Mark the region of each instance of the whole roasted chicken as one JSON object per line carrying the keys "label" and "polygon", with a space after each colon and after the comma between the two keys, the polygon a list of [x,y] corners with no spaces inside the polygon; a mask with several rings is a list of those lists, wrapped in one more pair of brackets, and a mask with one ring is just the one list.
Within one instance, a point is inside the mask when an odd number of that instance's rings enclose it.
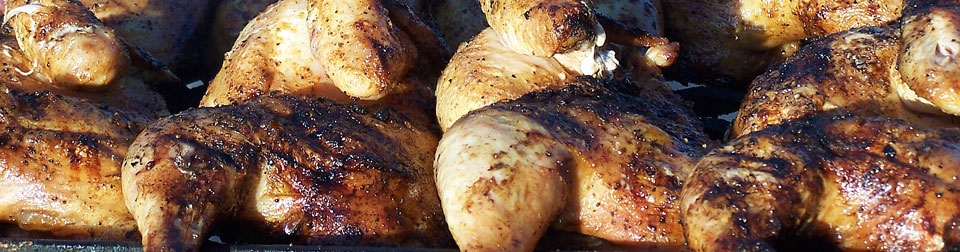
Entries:
{"label": "whole roasted chicken", "polygon": [[701,159],[683,189],[681,200],[687,243],[695,251],[770,251],[803,239],[821,240],[842,250],[857,251],[933,251],[956,250],[960,244],[956,224],[960,215],[956,197],[960,184],[956,179],[960,169],[956,112],[951,105],[959,96],[952,88],[956,83],[956,55],[951,49],[960,35],[957,3],[950,1],[906,1],[901,22],[883,27],[866,27],[838,33],[813,42],[784,64],[757,79],[742,107],[732,134],[739,137]]}
{"label": "whole roasted chicken", "polygon": [[203,108],[189,110],[151,125],[133,144],[122,168],[124,197],[138,224],[146,251],[196,250],[216,224],[237,222],[277,241],[327,245],[363,245],[441,247],[451,244],[434,183],[433,157],[439,137],[432,115],[433,99],[428,83],[436,80],[437,67],[446,61],[446,46],[402,3],[386,1],[283,0],[269,7],[246,26],[203,100]]}

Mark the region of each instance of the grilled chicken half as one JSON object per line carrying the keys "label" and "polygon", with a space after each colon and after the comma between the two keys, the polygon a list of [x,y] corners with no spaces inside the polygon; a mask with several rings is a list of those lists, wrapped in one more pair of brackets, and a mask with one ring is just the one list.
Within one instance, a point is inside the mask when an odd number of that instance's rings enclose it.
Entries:
{"label": "grilled chicken half", "polygon": [[[866,27],[830,35],[807,46],[785,64],[757,79],[742,107],[734,126],[735,140],[701,159],[683,190],[682,210],[688,244],[696,251],[768,251],[805,239],[821,240],[842,250],[857,251],[929,251],[956,250],[960,244],[960,234],[956,227],[960,214],[957,205],[960,168],[957,121],[947,104],[955,100],[956,93],[916,88],[937,82],[935,89],[948,89],[955,84],[947,74],[956,71],[947,53],[935,50],[935,45],[954,40],[956,30],[942,29],[949,24],[931,22],[957,12],[957,8],[937,9],[950,4],[929,0],[925,3],[911,3],[904,13],[903,23],[882,28]],[[939,93],[937,102],[926,99],[932,93]],[[916,71],[926,72],[922,80]]]}
{"label": "grilled chicken half", "polygon": [[[461,46],[441,76],[437,89],[437,115],[444,134],[436,155],[437,184],[448,225],[462,251],[531,251],[549,227],[597,237],[617,244],[652,250],[676,250],[684,247],[677,204],[679,189],[692,165],[710,144],[695,117],[658,77],[641,81],[605,81],[583,77],[593,73],[570,68],[563,57],[582,52],[567,48],[571,45],[603,41],[606,28],[627,48],[654,45],[650,41],[666,41],[610,18],[596,17],[592,5],[576,1],[533,1],[524,3],[480,2],[492,26]],[[642,48],[638,62],[647,63],[656,71],[641,67],[634,69],[639,74],[660,77],[658,66],[642,52],[653,51]],[[532,34],[538,27],[524,27],[531,25],[556,25],[567,21],[572,27],[560,27],[557,34]],[[620,68],[614,75],[627,76],[634,74]],[[549,6],[568,6],[566,10],[550,10]],[[568,30],[577,36],[561,36]],[[548,44],[535,41],[558,39]],[[525,7],[530,11],[529,17],[522,14]]]}
{"label": "grilled chicken half", "polygon": [[929,129],[886,117],[819,114],[806,118],[768,127],[743,136],[712,152],[700,160],[684,188],[681,202],[687,241],[694,251],[773,251],[781,242],[808,238],[824,240],[842,250],[857,251],[955,251],[960,245],[960,205],[960,183],[957,179],[960,174],[960,132],[956,129]]}
{"label": "grilled chicken half", "polygon": [[[0,122],[3,128],[0,141],[0,221],[14,223],[24,230],[68,238],[115,240],[130,240],[139,237],[133,217],[124,205],[121,189],[120,168],[128,146],[142,129],[158,118],[169,114],[161,97],[149,88],[143,77],[161,69],[143,69],[152,65],[138,65],[127,49],[118,49],[118,37],[92,17],[87,10],[73,1],[38,1],[9,9],[6,16],[13,33],[0,37]],[[94,75],[96,67],[110,73],[109,81]],[[48,47],[59,48],[63,51],[41,50]],[[71,57],[77,61],[60,62]],[[157,80],[147,79],[152,85]]]}
{"label": "grilled chicken half", "polygon": [[663,5],[668,36],[675,39],[682,44],[680,60],[676,68],[678,77],[697,82],[745,87],[757,76],[766,71],[770,65],[778,63],[796,51],[800,40],[818,37],[862,26],[879,26],[896,20],[900,17],[905,0],[855,1],[832,0],[824,1],[809,0],[787,1],[729,0],[716,1],[682,0]]}
{"label": "grilled chicken half", "polygon": [[319,99],[275,94],[262,96],[244,103],[213,108],[192,109],[154,124],[138,137],[130,149],[123,170],[124,195],[143,235],[146,251],[179,251],[196,249],[216,219],[234,219],[268,235],[293,238],[300,243],[338,245],[444,246],[449,240],[433,181],[432,158],[438,138],[432,130],[389,108],[370,110],[357,105],[346,105]]}
{"label": "grilled chicken half", "polygon": [[[189,110],[153,125],[138,138],[128,154],[123,169],[123,187],[126,203],[136,217],[146,251],[196,250],[214,225],[228,221],[252,227],[272,238],[310,244],[333,245],[368,245],[442,247],[452,243],[443,218],[434,182],[433,157],[439,137],[433,116],[434,100],[428,83],[434,83],[444,60],[445,45],[405,5],[395,2],[367,2],[369,6],[350,6],[331,2],[331,6],[313,4],[308,0],[283,0],[269,7],[247,25],[201,103],[207,108]],[[371,82],[344,82],[327,74],[328,67],[349,65],[372,51],[343,47],[343,57],[323,58],[312,48],[312,41],[339,34],[318,33],[309,18],[314,8],[353,8],[349,12],[331,11],[337,19],[371,18],[361,10],[377,7],[379,17],[397,26],[364,26],[362,30],[341,41],[365,48],[379,43],[366,36],[370,34],[395,33],[410,43],[390,44],[396,52],[411,52],[411,58],[381,58],[383,65],[367,65],[389,72],[388,65],[404,70],[398,79],[367,79],[394,87],[382,91],[383,97],[376,100],[364,100],[338,88],[342,85],[366,85]],[[321,13],[314,20],[328,20]]]}
{"label": "grilled chicken half", "polygon": [[678,204],[680,189],[697,159],[704,154],[710,143],[693,114],[676,95],[659,89],[639,90],[632,83],[579,79],[565,87],[533,92],[518,99],[501,102],[470,112],[445,132],[437,153],[437,185],[447,222],[462,251],[530,251],[545,231],[551,227],[598,237],[618,244],[653,250],[677,250],[684,246]]}

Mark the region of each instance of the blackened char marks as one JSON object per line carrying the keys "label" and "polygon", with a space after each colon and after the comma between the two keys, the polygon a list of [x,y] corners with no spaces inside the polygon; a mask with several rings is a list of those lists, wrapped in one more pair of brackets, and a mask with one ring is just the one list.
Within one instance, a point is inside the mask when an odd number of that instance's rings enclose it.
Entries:
{"label": "blackened char marks", "polygon": [[[515,100],[497,103],[471,113],[479,113],[484,110],[501,110],[514,111],[524,114],[555,132],[561,132],[567,136],[560,139],[570,144],[589,148],[595,144],[591,141],[602,132],[597,132],[600,128],[585,124],[577,114],[583,112],[594,114],[602,123],[619,121],[627,116],[639,116],[642,123],[650,124],[664,131],[681,142],[690,141],[689,146],[699,146],[708,144],[699,121],[695,117],[693,112],[683,104],[679,97],[672,93],[662,92],[644,92],[629,88],[630,84],[622,80],[604,81],[592,78],[580,78],[575,82],[561,89],[551,89],[527,94]],[[693,149],[682,148],[686,151],[696,151]]]}

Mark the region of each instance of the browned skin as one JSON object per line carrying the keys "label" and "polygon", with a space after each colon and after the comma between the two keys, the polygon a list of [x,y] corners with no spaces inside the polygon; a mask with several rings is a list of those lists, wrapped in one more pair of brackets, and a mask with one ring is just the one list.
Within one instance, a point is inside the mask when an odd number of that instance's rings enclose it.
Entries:
{"label": "browned skin", "polygon": [[126,111],[105,107],[87,100],[57,95],[47,92],[23,93],[0,87],[0,118],[0,127],[4,128],[0,136],[0,221],[16,223],[21,229],[49,233],[55,236],[86,239],[123,240],[137,239],[138,235],[133,217],[123,204],[120,176],[120,165],[126,153],[127,145],[149,121],[144,121]]}
{"label": "browned skin", "polygon": [[5,0],[6,12],[4,19],[12,27],[20,48],[28,59],[32,60],[32,71],[37,71],[37,77],[55,85],[75,89],[85,88],[90,89],[102,87],[112,83],[124,75],[130,63],[127,50],[113,30],[103,24],[85,7],[79,2],[71,0],[41,0],[37,1],[19,0]]}
{"label": "browned skin", "polygon": [[935,105],[944,112],[960,116],[960,58],[960,1],[950,0],[924,1],[910,0],[904,11],[902,36],[903,42],[901,46],[900,71],[907,85],[916,92],[918,96]]}
{"label": "browned skin", "polygon": [[664,4],[668,36],[677,40],[682,45],[680,62],[676,68],[686,80],[743,87],[773,64],[789,56],[795,51],[799,40],[809,38],[819,37],[857,27],[886,24],[900,17],[903,0],[864,1],[848,0],[817,1],[813,0],[778,1],[754,0],[725,0],[719,1],[683,0]]}
{"label": "browned skin", "polygon": [[335,245],[368,245],[441,246],[447,244],[449,240],[433,180],[433,155],[438,139],[432,130],[391,109],[369,110],[356,105],[343,105],[329,101],[272,94],[242,104],[189,110],[154,124],[133,143],[123,169],[125,198],[138,221],[146,251],[188,251],[197,249],[209,228],[217,218],[237,218],[270,235],[295,238],[301,243]]}
{"label": "browned skin", "polygon": [[581,43],[593,43],[597,34],[595,28],[596,20],[593,9],[578,0],[548,0],[526,1],[498,0],[484,0],[479,3],[486,16],[487,21],[494,30],[507,41],[508,47],[519,53],[543,57],[547,57],[573,49],[579,49]]}
{"label": "browned skin", "polygon": [[[135,67],[116,82],[106,87],[95,90],[77,90],[53,85],[46,81],[38,78],[33,74],[25,74],[32,66],[32,61],[18,48],[16,39],[9,37],[2,37],[0,41],[0,79],[3,86],[10,89],[22,92],[48,91],[60,95],[80,98],[128,112],[138,120],[146,124],[160,117],[169,115],[163,98],[157,93],[151,90],[146,82],[135,76],[155,69],[146,70]],[[150,84],[158,83],[158,79],[150,79]]]}
{"label": "browned skin", "polygon": [[[432,81],[439,71],[430,67],[442,61],[429,57],[434,52],[423,53],[426,57],[421,57],[411,72],[398,81],[395,88],[388,94],[376,101],[359,100],[345,95],[328,76],[324,70],[325,66],[331,63],[313,55],[310,48],[310,26],[307,21],[309,1],[303,0],[285,0],[269,7],[249,24],[240,35],[216,77],[212,81],[200,105],[205,106],[216,106],[241,103],[275,91],[299,95],[321,97],[340,102],[357,103],[372,109],[389,106],[404,112],[420,121],[433,121],[434,99],[432,93]],[[418,45],[404,50],[415,50],[422,51]],[[423,23],[418,20],[411,20],[404,23]],[[429,34],[416,34],[420,36],[438,36]],[[342,83],[349,86],[353,83]]]}
{"label": "browned skin", "polygon": [[323,67],[335,86],[349,96],[367,100],[376,100],[390,93],[397,83],[415,64],[417,53],[408,34],[403,33],[390,19],[388,11],[380,0],[341,1],[337,0],[310,0],[308,20],[310,24],[310,43],[315,55],[325,62]]}
{"label": "browned skin", "polygon": [[679,215],[679,190],[696,159],[705,152],[710,143],[703,133],[696,118],[675,95],[657,90],[637,90],[632,84],[581,79],[566,87],[533,92],[514,100],[496,103],[469,113],[446,131],[438,149],[437,164],[437,183],[448,224],[462,251],[529,251],[549,227],[590,235],[635,249],[671,251],[681,249],[684,243]]}
{"label": "browned skin", "polygon": [[0,125],[4,130],[0,137],[0,221],[18,224],[21,229],[63,238],[125,240],[136,239],[138,235],[133,217],[123,205],[120,178],[120,167],[128,145],[143,128],[157,118],[168,115],[162,97],[147,88],[146,84],[133,77],[125,76],[114,84],[94,92],[60,88],[21,72],[31,66],[31,61],[21,53],[14,38],[0,38],[0,77],[3,81],[0,94]]}
{"label": "browned skin", "polygon": [[713,151],[701,160],[684,186],[681,205],[687,241],[695,251],[772,251],[778,240],[794,240],[805,237],[824,240],[844,250],[861,251],[955,251],[960,245],[960,180],[960,148],[956,145],[960,139],[960,131],[953,129],[936,130],[917,127],[899,120],[871,116],[818,115],[809,118],[769,127],[734,140],[726,146]]}
{"label": "browned skin", "polygon": [[[209,0],[79,0],[94,13],[99,20],[115,30],[117,34],[131,44],[144,49],[170,68],[176,70],[187,63],[194,55],[196,49],[192,41],[206,14]],[[201,47],[200,51],[207,50]]]}
{"label": "browned skin", "polygon": [[462,45],[441,75],[437,87],[437,115],[441,128],[446,129],[468,112],[499,101],[514,99],[530,92],[552,87],[562,87],[577,74],[567,70],[553,58],[533,56],[514,52],[502,44],[498,35],[491,29],[486,29],[469,42]]}
{"label": "browned skin", "polygon": [[754,81],[740,109],[731,131],[731,137],[736,137],[774,125],[828,110],[841,109],[862,114],[879,115],[906,120],[919,125],[943,127],[952,127],[959,122],[956,118],[937,111],[916,112],[902,99],[898,89],[903,87],[897,67],[897,61],[900,50],[900,30],[895,27],[866,27],[838,33],[818,40],[804,47],[782,65],[764,74]]}

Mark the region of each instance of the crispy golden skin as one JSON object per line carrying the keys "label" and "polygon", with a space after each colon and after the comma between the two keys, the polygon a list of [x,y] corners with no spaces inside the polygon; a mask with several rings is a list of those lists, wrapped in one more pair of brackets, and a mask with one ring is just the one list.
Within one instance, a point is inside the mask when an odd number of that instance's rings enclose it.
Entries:
{"label": "crispy golden skin", "polygon": [[435,187],[432,166],[434,150],[438,140],[433,130],[391,109],[368,110],[357,105],[344,105],[329,101],[273,94],[262,96],[244,103],[211,108],[192,109],[154,124],[132,144],[123,168],[123,187],[127,205],[136,217],[146,251],[173,250],[196,250],[216,219],[233,218],[253,225],[258,231],[275,236],[292,237],[301,243],[335,245],[444,246],[449,240]]}
{"label": "crispy golden skin", "polygon": [[742,87],[766,70],[771,65],[791,55],[796,49],[801,39],[819,37],[853,28],[871,25],[876,26],[885,24],[900,18],[903,0],[858,1],[852,0],[819,1],[811,0],[783,1],[749,0],[732,0],[714,1],[682,0],[663,5],[665,13],[668,36],[682,43],[680,61],[676,69],[682,71],[681,76],[693,81]]}
{"label": "crispy golden skin", "polygon": [[3,130],[0,139],[0,221],[16,223],[23,230],[47,232],[56,236],[87,239],[124,240],[135,239],[138,235],[133,217],[124,206],[120,186],[120,165],[126,153],[127,145],[149,121],[140,120],[135,114],[94,103],[88,100],[63,96],[41,91],[24,93],[3,87],[0,97]]}
{"label": "crispy golden skin", "polygon": [[828,110],[840,109],[860,114],[879,115],[906,120],[912,123],[933,127],[955,127],[958,122],[956,117],[944,114],[935,108],[925,109],[928,105],[911,102],[912,90],[905,85],[897,68],[901,42],[899,29],[895,26],[881,28],[871,27],[860,28],[834,34],[818,40],[804,47],[782,65],[757,78],[753,83],[740,109],[731,131],[731,137],[736,137],[774,125]]}
{"label": "crispy golden skin", "polygon": [[[389,106],[401,111],[421,122],[433,121],[434,100],[430,84],[438,71],[431,69],[429,61],[446,61],[429,57],[422,57],[411,73],[398,80],[394,89],[384,97],[374,101],[357,100],[347,95],[336,86],[325,70],[325,65],[332,64],[311,53],[310,40],[310,26],[307,20],[309,2],[304,0],[285,0],[269,7],[246,27],[228,54],[220,71],[212,81],[201,102],[201,106],[219,106],[244,102],[274,91],[299,95],[321,97],[340,102],[358,103],[371,109]],[[422,51],[421,48],[436,48],[419,45],[408,49]],[[436,34],[418,34],[418,36],[430,36],[437,38]],[[423,55],[433,55],[438,54],[429,52]],[[354,85],[348,81],[342,85]]]}
{"label": "crispy golden skin", "polygon": [[581,79],[565,87],[533,92],[514,100],[502,101],[469,113],[445,132],[437,152],[437,186],[448,225],[462,251],[530,251],[549,226],[598,237],[615,243],[651,250],[678,250],[684,245],[678,207],[679,190],[696,159],[703,154],[710,143],[693,115],[674,94],[657,89],[640,91],[628,83]]}
{"label": "crispy golden skin", "polygon": [[342,1],[338,0],[311,0],[308,18],[310,25],[310,39],[313,50],[320,59],[324,61],[323,68],[336,86],[349,96],[367,100],[376,100],[388,94],[396,86],[398,81],[411,70],[417,57],[417,52],[413,47],[413,41],[390,21],[387,10],[379,0]]}
{"label": "crispy golden skin", "polygon": [[31,69],[38,72],[34,75],[49,83],[66,88],[85,89],[99,88],[112,83],[125,74],[130,62],[127,50],[113,30],[103,24],[85,7],[80,2],[68,0],[44,0],[38,1],[16,0],[6,0],[4,21],[12,27],[20,49],[28,59],[33,61]]}
{"label": "crispy golden skin", "polygon": [[533,56],[514,52],[501,43],[498,35],[492,29],[487,29],[469,42],[462,45],[442,74],[437,85],[437,115],[441,128],[446,129],[467,113],[498,101],[514,99],[530,92],[552,87],[561,87],[578,74],[566,70],[562,65],[553,58]]}
{"label": "crispy golden skin", "polygon": [[159,117],[168,115],[164,101],[141,80],[126,74],[113,84],[95,91],[82,91],[61,88],[24,71],[32,66],[32,62],[17,47],[16,38],[6,37],[0,39],[0,102],[0,126],[4,129],[0,135],[0,203],[0,221],[14,223],[22,229],[61,237],[83,239],[124,240],[136,239],[138,235],[133,217],[123,204],[120,188],[120,167],[128,145],[142,129]]}
{"label": "crispy golden skin", "polygon": [[771,126],[738,138],[722,148],[716,149],[699,161],[683,189],[681,206],[687,241],[694,251],[772,251],[779,241],[809,238],[825,240],[843,250],[858,251],[953,251],[960,246],[960,205],[959,183],[960,169],[960,132],[956,129],[926,129],[899,120],[880,117],[844,115],[816,115],[808,118]]}

